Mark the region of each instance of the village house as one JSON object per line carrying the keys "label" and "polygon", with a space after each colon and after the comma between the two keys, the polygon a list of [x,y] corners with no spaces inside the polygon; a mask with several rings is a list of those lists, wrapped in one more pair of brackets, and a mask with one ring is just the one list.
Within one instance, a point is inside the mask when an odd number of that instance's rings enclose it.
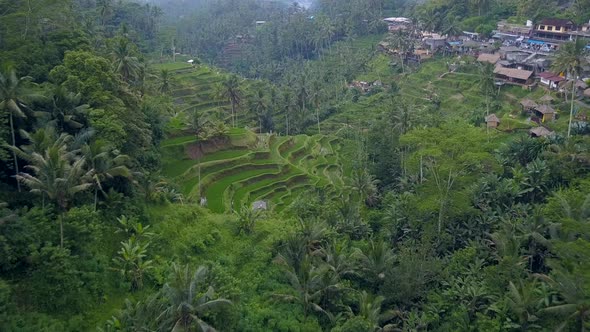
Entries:
{"label": "village house", "polygon": [[499,79],[516,85],[527,86],[533,83],[532,78],[533,72],[525,70],[510,68],[500,66],[496,66],[494,70],[495,77]]}
{"label": "village house", "polygon": [[477,59],[478,62],[484,62],[489,63],[495,65],[500,59],[500,54],[493,54],[483,53],[479,55]]}
{"label": "village house", "polygon": [[535,137],[545,137],[549,136],[554,133],[548,129],[544,127],[536,127],[529,130],[529,132],[530,136]]}
{"label": "village house", "polygon": [[549,18],[545,18],[534,27],[533,36],[535,39],[539,39],[543,41],[566,41],[570,40],[571,33],[576,30],[575,25],[572,20],[565,19]]}
{"label": "village house", "polygon": [[539,105],[530,99],[526,98],[520,101],[520,103],[524,112],[529,112],[533,111]]}
{"label": "village house", "polygon": [[393,32],[393,31],[404,30],[409,29],[409,28],[412,23],[411,19],[403,17],[389,17],[382,20],[387,23],[388,27],[388,31]]}
{"label": "village house", "polygon": [[500,119],[494,114],[491,114],[485,118],[485,121],[488,128],[496,128],[498,127],[500,123]]}
{"label": "village house", "polygon": [[540,118],[542,122],[551,121],[555,119],[555,111],[551,106],[547,105],[541,105],[533,109],[534,114],[539,118]]}
{"label": "village house", "polygon": [[551,90],[557,90],[558,88],[559,83],[565,80],[565,78],[551,72],[542,72],[537,75],[540,79],[540,80],[541,85],[543,85],[547,87]]}
{"label": "village house", "polygon": [[532,34],[533,26],[532,20],[527,21],[526,25],[509,23],[504,20],[502,20],[497,23],[497,28],[496,32],[492,37],[496,39],[507,40],[516,40],[523,37],[528,37]]}

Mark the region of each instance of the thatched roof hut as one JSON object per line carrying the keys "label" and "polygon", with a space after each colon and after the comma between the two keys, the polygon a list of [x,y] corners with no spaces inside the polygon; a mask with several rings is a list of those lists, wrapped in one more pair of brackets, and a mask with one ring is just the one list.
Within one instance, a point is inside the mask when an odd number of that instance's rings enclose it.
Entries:
{"label": "thatched roof hut", "polygon": [[520,103],[525,110],[529,110],[534,109],[539,105],[532,100],[527,98],[520,100]]}
{"label": "thatched roof hut", "polygon": [[534,137],[545,137],[551,135],[553,132],[548,129],[544,127],[537,127],[530,130],[529,129],[529,134]]}

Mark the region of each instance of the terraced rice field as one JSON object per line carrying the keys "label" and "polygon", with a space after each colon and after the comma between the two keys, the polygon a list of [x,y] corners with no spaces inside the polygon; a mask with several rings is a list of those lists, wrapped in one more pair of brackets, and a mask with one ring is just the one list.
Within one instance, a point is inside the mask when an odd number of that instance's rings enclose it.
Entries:
{"label": "terraced rice field", "polygon": [[285,137],[258,135],[244,129],[232,129],[227,138],[212,142],[197,142],[195,137],[181,133],[185,131],[189,112],[197,111],[203,115],[229,122],[228,102],[219,97],[217,85],[226,78],[225,74],[204,66],[194,68],[187,64],[161,64],[162,68],[168,68],[174,80],[174,88],[171,93],[180,115],[176,124],[169,132],[174,136],[161,143],[163,161],[162,172],[165,177],[176,183],[185,197],[197,202],[202,196],[207,198],[209,208],[214,212],[223,213],[243,205],[248,205],[257,200],[266,200],[271,209],[280,211],[289,206],[297,195],[309,189],[320,188],[333,191],[344,184],[341,178],[342,169],[338,154],[339,145],[335,137],[321,135]]}
{"label": "terraced rice field", "polygon": [[[218,151],[211,152],[201,156],[200,160],[189,158],[186,152],[194,142],[194,139],[180,137],[167,140],[162,144],[164,157],[163,174],[177,183],[186,197],[197,200],[202,196],[207,198],[209,208],[214,212],[220,213],[229,211],[242,205],[248,205],[257,200],[266,200],[274,211],[281,211],[292,203],[295,197],[308,189],[321,188],[332,191],[343,185],[341,177],[342,171],[338,154],[338,141],[332,137],[316,135],[312,136],[303,135],[291,137],[264,136],[269,145],[258,149],[243,147],[244,142],[253,142],[252,133],[244,131],[241,135],[235,135],[228,146],[221,147]],[[201,181],[199,185],[199,169]]]}

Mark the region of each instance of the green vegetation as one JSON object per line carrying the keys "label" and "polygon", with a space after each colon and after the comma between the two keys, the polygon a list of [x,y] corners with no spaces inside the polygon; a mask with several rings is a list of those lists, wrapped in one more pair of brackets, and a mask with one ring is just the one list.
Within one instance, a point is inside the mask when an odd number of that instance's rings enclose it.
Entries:
{"label": "green vegetation", "polygon": [[[162,7],[130,1],[29,0],[0,2],[0,317],[0,331],[581,331],[589,327],[590,241],[590,139],[585,100],[550,92],[559,118],[541,124],[555,133],[535,139],[528,134],[536,120],[519,105],[523,97],[540,102],[546,90],[494,85],[493,68],[479,64],[470,56],[448,56],[443,52],[418,65],[377,51],[381,39],[407,48],[404,33],[387,35],[382,16],[410,16],[421,28],[455,36],[465,29],[490,35],[497,19],[514,21],[551,15],[587,21],[590,2],[496,1],[318,1],[309,9],[283,1],[230,0],[160,1]],[[587,59],[583,42],[565,44],[554,62],[556,70],[583,77]],[[493,113],[501,120],[498,128],[487,128],[484,116]],[[356,81],[377,82],[367,90],[354,87]]]}

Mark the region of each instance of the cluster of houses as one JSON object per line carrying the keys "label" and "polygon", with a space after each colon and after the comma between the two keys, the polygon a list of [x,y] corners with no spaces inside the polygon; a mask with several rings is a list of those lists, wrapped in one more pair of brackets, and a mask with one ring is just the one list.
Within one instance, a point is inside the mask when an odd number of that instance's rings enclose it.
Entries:
{"label": "cluster of houses", "polygon": [[[562,73],[554,73],[550,71],[553,53],[564,42],[580,38],[588,40],[588,47],[590,52],[590,23],[577,26],[570,20],[563,19],[547,18],[534,25],[531,20],[522,25],[499,21],[491,39],[485,39],[479,33],[464,31],[461,36],[445,36],[435,33],[422,31],[418,32],[410,19],[402,17],[391,17],[383,20],[387,23],[390,32],[402,30],[411,31],[416,38],[414,45],[411,51],[404,55],[405,61],[419,63],[432,57],[434,53],[443,51],[448,54],[469,55],[476,57],[478,61],[494,64],[495,68],[494,72],[498,84],[509,84],[518,85],[529,88],[539,84],[553,90],[565,92],[566,88],[571,91],[571,86]],[[590,91],[583,80],[575,82],[578,94],[590,97]],[[398,51],[385,41],[378,45],[385,53],[399,55]],[[585,69],[590,73],[590,68]]]}
{"label": "cluster of houses", "polygon": [[356,89],[362,93],[365,94],[370,92],[374,89],[377,88],[381,88],[385,85],[379,80],[372,82],[361,81],[355,80],[350,83],[349,86],[350,89]]}
{"label": "cluster of houses", "polygon": [[[590,52],[590,22],[578,26],[568,19],[546,18],[535,24],[531,21],[521,24],[516,24],[505,21],[498,22],[497,28],[489,39],[477,33],[465,31],[459,36],[444,36],[433,32],[418,31],[410,19],[401,17],[392,17],[384,20],[388,25],[388,30],[393,33],[402,30],[408,31],[415,39],[413,48],[401,57],[406,61],[419,63],[430,58],[437,52],[442,52],[448,55],[472,55],[481,63],[493,64],[496,85],[500,86],[505,84],[516,85],[529,89],[539,85],[550,91],[565,93],[572,93],[572,83],[575,87],[574,94],[590,98],[590,88],[586,83],[590,74],[590,68],[583,68],[583,74],[581,79],[566,78],[565,73],[551,72],[552,58],[555,52],[565,42],[581,39],[588,42],[587,48]],[[540,125],[530,130],[530,135],[536,137],[548,136],[553,133],[541,124],[554,120],[557,112],[551,105],[553,98],[548,94],[536,102],[526,98],[521,101],[522,110],[530,115],[531,121]],[[501,120],[493,113],[485,118],[488,127],[497,128]],[[385,41],[378,45],[386,53],[399,56],[398,51]]]}

